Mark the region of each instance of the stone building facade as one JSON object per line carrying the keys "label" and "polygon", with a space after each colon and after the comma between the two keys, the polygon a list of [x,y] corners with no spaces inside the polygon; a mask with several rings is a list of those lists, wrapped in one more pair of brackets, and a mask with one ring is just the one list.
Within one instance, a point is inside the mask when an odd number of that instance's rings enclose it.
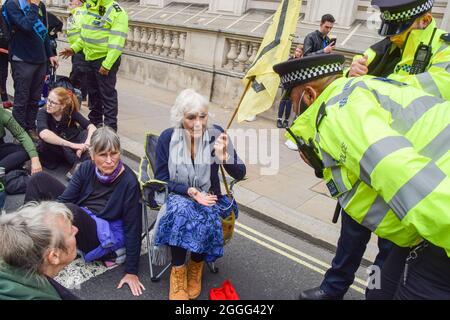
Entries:
{"label": "stone building facade", "polygon": [[[225,108],[234,108],[242,93],[243,89],[240,79],[254,60],[263,36],[272,19],[274,13],[281,1],[274,0],[148,0],[118,1],[129,14],[129,29],[127,43],[123,55],[119,76],[164,89],[170,90],[175,93],[189,86],[199,91],[213,102],[221,105]],[[332,13],[337,21],[333,34],[338,40],[337,49],[349,59],[380,39],[376,31],[380,13],[370,6],[370,0],[303,0],[300,17],[293,45],[301,44],[306,34],[316,29],[321,16],[325,13]],[[447,0],[436,1],[432,12],[442,28],[450,30],[450,6]],[[63,20],[65,29],[68,15],[67,0],[46,0],[50,10]],[[63,34],[60,47],[67,45]],[[273,110],[267,115],[272,116]]]}

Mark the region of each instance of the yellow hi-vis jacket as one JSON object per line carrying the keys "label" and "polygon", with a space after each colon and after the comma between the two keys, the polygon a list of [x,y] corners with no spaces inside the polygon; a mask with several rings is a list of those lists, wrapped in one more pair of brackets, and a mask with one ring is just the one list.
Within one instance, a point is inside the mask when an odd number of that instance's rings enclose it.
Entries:
{"label": "yellow hi-vis jacket", "polygon": [[[450,45],[446,31],[437,28],[431,45],[432,49],[432,54],[430,63],[427,67],[427,71],[423,73],[414,75],[409,74],[417,49],[421,43],[428,45],[432,37],[433,31],[436,27],[436,23],[434,19],[426,29],[417,29],[411,31],[401,52],[401,59],[393,68],[392,72],[388,78],[409,84],[415,87],[423,90],[435,96],[450,100],[450,92],[449,88],[450,78]],[[376,44],[364,52],[368,57],[368,65],[370,71],[372,63],[380,63],[379,54],[373,48],[378,45]],[[393,51],[396,45],[392,44],[388,51]],[[355,55],[354,60],[360,58],[362,55]],[[379,42],[386,42],[390,42],[386,39]]]}
{"label": "yellow hi-vis jacket", "polygon": [[[86,61],[96,60],[101,58],[105,58],[102,63],[103,68],[110,70],[123,51],[128,32],[128,14],[122,9],[118,3],[112,0],[98,0],[96,3],[91,0],[86,1],[86,13],[82,15],[81,24],[80,36],[75,43],[71,44],[71,49],[76,53],[82,50],[85,56]],[[100,8],[105,8],[102,16]]]}
{"label": "yellow hi-vis jacket", "polygon": [[77,7],[75,8],[70,11],[70,14],[67,21],[67,31],[66,31],[69,44],[71,45],[75,43],[78,39],[80,35],[81,27],[81,19],[83,15],[87,12],[86,9],[85,4],[81,5],[83,6]]}
{"label": "yellow hi-vis jacket", "polygon": [[312,140],[317,154],[324,163],[324,178],[333,197],[337,198],[344,209],[355,221],[365,226],[379,236],[389,240],[403,247],[410,247],[425,239],[437,246],[445,249],[450,258],[450,102],[430,95],[411,86],[388,79],[369,76],[354,78],[340,78],[328,86],[318,98],[295,122],[291,128],[294,133],[306,141]]}

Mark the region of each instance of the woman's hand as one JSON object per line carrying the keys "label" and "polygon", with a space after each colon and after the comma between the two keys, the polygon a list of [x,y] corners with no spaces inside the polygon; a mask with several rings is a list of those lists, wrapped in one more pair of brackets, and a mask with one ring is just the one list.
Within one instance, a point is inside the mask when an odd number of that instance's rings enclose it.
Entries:
{"label": "woman's hand", "polygon": [[217,196],[204,193],[201,192],[195,188],[192,187],[188,189],[188,193],[190,197],[194,199],[197,203],[207,206],[211,206],[215,205],[218,199]]}
{"label": "woman's hand", "polygon": [[78,158],[82,158],[80,157],[82,156],[84,152],[88,151],[90,146],[88,145],[90,144],[84,143],[82,149],[77,149],[76,154]]}
{"label": "woman's hand", "polygon": [[227,134],[223,133],[221,133],[214,145],[215,153],[216,156],[221,163],[223,163],[227,161],[229,157],[229,155],[227,151],[228,143],[228,138]]}
{"label": "woman's hand", "polygon": [[86,148],[85,144],[79,143],[70,143],[69,147],[72,149],[83,152],[87,149]]}
{"label": "woman's hand", "polygon": [[133,295],[136,296],[140,296],[145,288],[141,282],[140,282],[138,277],[137,275],[129,274],[125,274],[125,275],[121,280],[117,288],[118,289],[122,288],[123,284],[128,284]]}
{"label": "woman's hand", "polygon": [[31,158],[31,174],[33,175],[37,173],[42,171],[42,167],[38,157],[35,157]]}

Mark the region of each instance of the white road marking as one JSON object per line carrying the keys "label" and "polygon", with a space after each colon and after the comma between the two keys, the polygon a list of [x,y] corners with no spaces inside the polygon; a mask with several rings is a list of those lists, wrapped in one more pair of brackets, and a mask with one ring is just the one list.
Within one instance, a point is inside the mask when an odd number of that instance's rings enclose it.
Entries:
{"label": "white road marking", "polygon": [[[326,271],[319,268],[303,260],[293,256],[286,252],[271,245],[252,236],[242,231],[238,228],[234,231],[246,238],[251,240],[266,248],[275,252],[285,257],[306,267],[322,275],[324,275]],[[351,285],[350,289],[351,288],[356,291],[362,294],[365,294],[365,290],[355,285]]]}
{"label": "white road marking", "polygon": [[[322,261],[296,249],[292,247],[263,234],[254,229],[244,225],[243,224],[236,221],[236,226],[237,226],[246,230],[266,240],[283,248],[307,259],[327,269],[331,267],[329,264]],[[366,286],[367,282],[357,277],[355,277],[355,281],[362,285],[362,286]]]}

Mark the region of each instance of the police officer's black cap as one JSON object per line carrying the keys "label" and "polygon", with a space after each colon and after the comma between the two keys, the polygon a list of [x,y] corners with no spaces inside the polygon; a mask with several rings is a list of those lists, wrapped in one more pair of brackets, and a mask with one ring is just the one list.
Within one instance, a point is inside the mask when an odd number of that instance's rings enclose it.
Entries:
{"label": "police officer's black cap", "polygon": [[380,7],[382,23],[378,32],[381,36],[393,36],[401,33],[409,28],[414,23],[415,19],[430,10],[433,6],[434,0],[372,0],[372,6]]}
{"label": "police officer's black cap", "polygon": [[342,74],[343,70],[343,65],[345,61],[345,56],[338,54],[319,54],[296,59],[292,59],[274,66],[273,68],[276,73],[280,75],[281,83],[286,90],[289,90],[296,86],[313,81],[317,79],[336,74]]}

